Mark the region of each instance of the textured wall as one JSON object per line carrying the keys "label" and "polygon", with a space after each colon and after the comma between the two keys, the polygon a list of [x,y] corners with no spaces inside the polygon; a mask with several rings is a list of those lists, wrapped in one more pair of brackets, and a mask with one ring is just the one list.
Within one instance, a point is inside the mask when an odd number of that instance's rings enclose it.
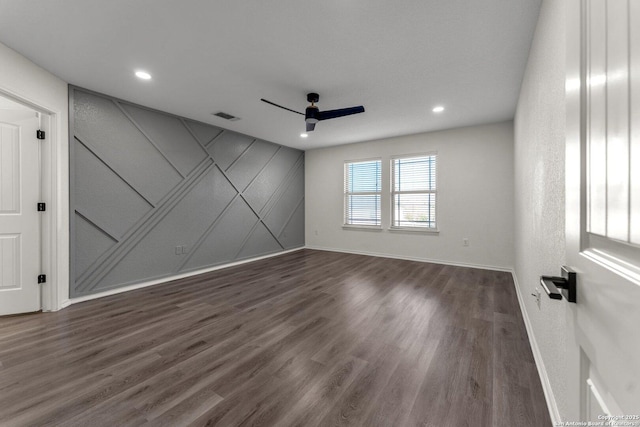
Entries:
{"label": "textured wall", "polygon": [[75,280],[70,289],[70,297],[76,297],[136,283],[293,248],[304,246],[304,152],[259,140],[219,128],[155,111],[76,88],[70,88],[72,170],[72,208],[75,213],[72,222],[72,273]]}
{"label": "textured wall", "polygon": [[566,354],[567,331],[564,325],[568,304],[558,304],[543,295],[540,310],[530,295],[539,284],[539,275],[557,275],[564,262],[565,238],[565,97],[564,93],[565,67],[565,9],[564,2],[545,0],[542,6],[522,86],[515,118],[515,271],[533,332],[533,338],[537,343],[547,372],[560,414],[566,414],[567,377]]}
{"label": "textured wall", "polygon": [[[513,265],[513,123],[509,122],[475,126],[306,151],[306,243],[308,247],[323,248],[404,258],[511,269]],[[390,175],[390,157],[396,155],[427,153],[433,151],[438,152],[438,189],[437,210],[439,235],[388,230],[391,218]],[[382,231],[374,231],[343,228],[343,192],[344,160],[382,158]],[[463,246],[463,238],[469,238],[469,246]]]}

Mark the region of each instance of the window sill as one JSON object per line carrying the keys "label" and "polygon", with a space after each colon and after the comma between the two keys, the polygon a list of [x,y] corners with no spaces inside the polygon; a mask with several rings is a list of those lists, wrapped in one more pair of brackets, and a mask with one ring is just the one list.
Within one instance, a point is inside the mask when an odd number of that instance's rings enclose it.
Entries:
{"label": "window sill", "polygon": [[345,230],[351,230],[368,231],[381,232],[383,227],[379,226],[375,226],[357,225],[348,225],[346,224],[341,227]]}
{"label": "window sill", "polygon": [[404,232],[414,234],[425,234],[438,235],[439,233],[439,229],[423,228],[401,227],[391,227],[390,226],[389,231],[394,232]]}

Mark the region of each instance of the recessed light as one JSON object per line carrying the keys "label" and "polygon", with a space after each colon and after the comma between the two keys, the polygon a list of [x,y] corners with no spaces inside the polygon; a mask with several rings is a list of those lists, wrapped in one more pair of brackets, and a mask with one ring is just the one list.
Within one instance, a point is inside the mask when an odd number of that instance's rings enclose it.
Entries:
{"label": "recessed light", "polygon": [[437,106],[433,108],[432,111],[436,113],[440,113],[440,112],[444,111],[444,107],[442,106]]}
{"label": "recessed light", "polygon": [[151,79],[151,75],[148,73],[144,71],[138,70],[140,71],[136,71],[135,74],[138,78],[145,80],[149,80]]}
{"label": "recessed light", "polygon": [[306,133],[301,133],[300,136],[302,138],[307,138],[308,136],[308,134]]}

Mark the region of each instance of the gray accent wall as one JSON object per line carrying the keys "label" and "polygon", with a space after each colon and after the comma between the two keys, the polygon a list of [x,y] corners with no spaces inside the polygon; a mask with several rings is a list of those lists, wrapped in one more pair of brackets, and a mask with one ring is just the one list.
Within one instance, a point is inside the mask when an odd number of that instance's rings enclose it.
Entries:
{"label": "gray accent wall", "polygon": [[304,152],[254,138],[217,127],[153,110],[75,87],[70,87],[71,203],[71,275],[70,297],[79,297],[134,284],[304,246]]}

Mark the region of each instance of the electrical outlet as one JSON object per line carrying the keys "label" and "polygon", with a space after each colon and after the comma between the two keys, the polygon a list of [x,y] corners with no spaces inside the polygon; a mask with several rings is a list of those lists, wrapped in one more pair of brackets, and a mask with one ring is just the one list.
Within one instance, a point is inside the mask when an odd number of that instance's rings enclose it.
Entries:
{"label": "electrical outlet", "polygon": [[181,246],[182,250],[182,254],[188,254],[189,251],[188,246],[184,245]]}
{"label": "electrical outlet", "polygon": [[314,233],[317,237],[319,233],[318,234],[318,230],[314,230]]}
{"label": "electrical outlet", "polygon": [[182,254],[183,252],[183,247],[181,246],[176,246],[175,249],[175,254],[178,255]]}
{"label": "electrical outlet", "polygon": [[465,238],[462,239],[463,242],[463,246],[468,247],[469,245],[469,239],[465,237]]}

